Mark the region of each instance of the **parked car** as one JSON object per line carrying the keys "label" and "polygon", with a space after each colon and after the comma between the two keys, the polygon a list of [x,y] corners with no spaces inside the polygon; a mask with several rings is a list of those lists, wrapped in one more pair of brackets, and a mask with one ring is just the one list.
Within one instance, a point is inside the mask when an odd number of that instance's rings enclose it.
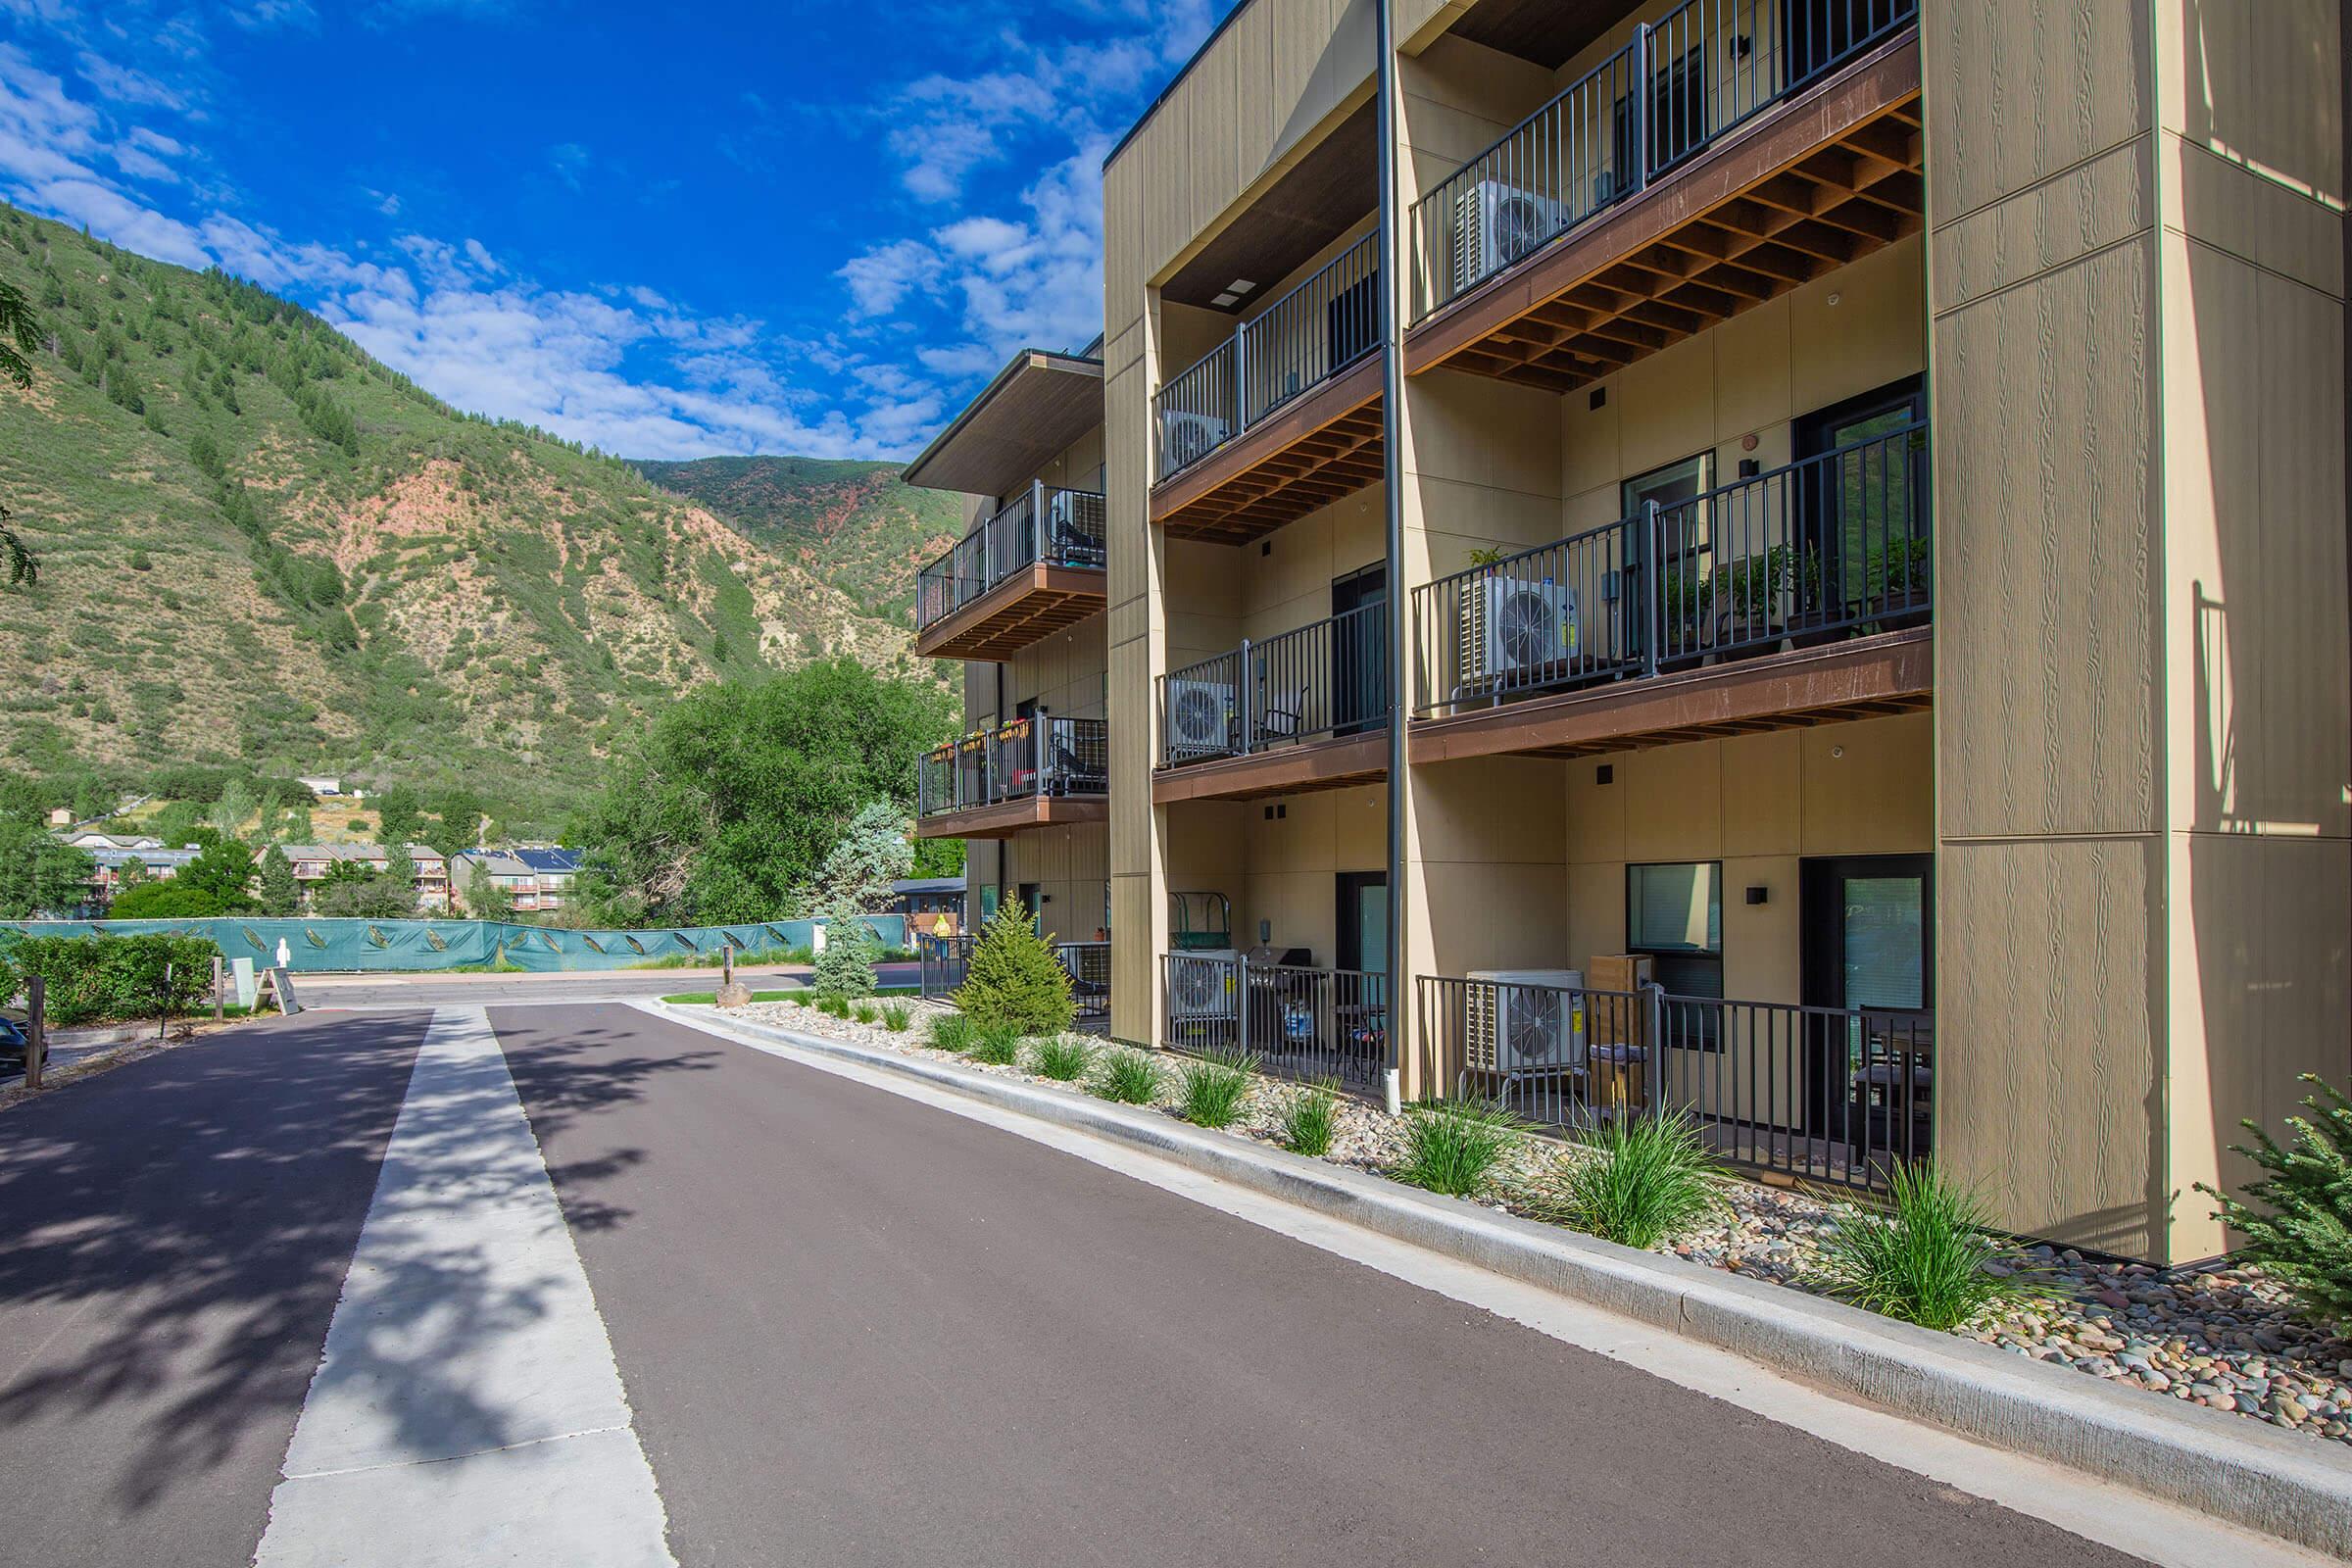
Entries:
{"label": "parked car", "polygon": [[0,1011],[0,1076],[12,1076],[23,1073],[28,1042],[25,1023],[21,1017]]}

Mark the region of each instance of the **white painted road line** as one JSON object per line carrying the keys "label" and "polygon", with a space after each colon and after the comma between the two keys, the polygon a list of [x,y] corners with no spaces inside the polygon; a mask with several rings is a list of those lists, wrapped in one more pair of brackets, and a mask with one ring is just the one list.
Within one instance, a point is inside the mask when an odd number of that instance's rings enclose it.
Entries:
{"label": "white painted road line", "polygon": [[438,1008],[417,1057],[321,1357],[295,1429],[254,1562],[261,1568],[435,1568],[502,1563],[564,1564],[568,1568],[674,1568],[654,1475],[638,1441],[609,1338],[502,1053],[481,1008]]}

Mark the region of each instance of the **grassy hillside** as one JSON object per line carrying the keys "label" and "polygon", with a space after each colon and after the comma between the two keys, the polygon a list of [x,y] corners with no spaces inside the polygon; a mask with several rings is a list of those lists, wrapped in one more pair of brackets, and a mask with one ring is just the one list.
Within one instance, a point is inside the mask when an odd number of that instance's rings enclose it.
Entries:
{"label": "grassy hillside", "polygon": [[911,610],[915,575],[919,567],[952,544],[961,531],[959,502],[952,495],[909,487],[900,479],[901,465],[780,457],[750,457],[672,462],[639,461],[633,466],[659,486],[701,504],[775,553],[846,592],[870,613],[901,621]]}
{"label": "grassy hillside", "polygon": [[0,591],[0,666],[25,674],[0,710],[0,766],[52,774],[94,764],[131,771],[180,760],[248,765],[270,775],[324,770],[371,784],[467,782],[529,817],[549,814],[594,772],[600,754],[684,686],[843,651],[885,669],[907,662],[908,628],[871,614],[801,561],[767,549],[628,467],[529,429],[461,415],[370,359],[318,318],[250,285],[147,261],[0,205],[0,270],[33,299],[47,336],[28,395],[0,387],[0,500],[41,562],[36,586]]}

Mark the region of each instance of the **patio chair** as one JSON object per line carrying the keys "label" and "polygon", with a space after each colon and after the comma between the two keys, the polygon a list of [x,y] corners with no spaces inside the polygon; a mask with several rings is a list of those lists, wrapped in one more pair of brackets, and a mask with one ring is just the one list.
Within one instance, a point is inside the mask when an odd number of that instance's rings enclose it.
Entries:
{"label": "patio chair", "polygon": [[1256,716],[1257,742],[1296,740],[1303,730],[1306,708],[1312,685],[1303,684],[1288,692],[1267,694],[1261,710]]}

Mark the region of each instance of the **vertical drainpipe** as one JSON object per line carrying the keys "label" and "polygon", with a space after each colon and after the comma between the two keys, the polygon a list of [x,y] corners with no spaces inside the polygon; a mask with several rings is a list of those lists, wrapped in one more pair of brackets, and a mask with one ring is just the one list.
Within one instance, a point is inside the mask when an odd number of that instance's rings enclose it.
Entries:
{"label": "vertical drainpipe", "polygon": [[1376,14],[1380,303],[1383,371],[1383,466],[1387,574],[1389,696],[1387,862],[1388,927],[1388,1042],[1390,1058],[1385,1077],[1385,1096],[1390,1111],[1397,1109],[1410,988],[1405,968],[1406,890],[1404,868],[1407,701],[1404,677],[1408,626],[1407,598],[1404,588],[1399,432],[1402,398],[1400,336],[1396,293],[1401,275],[1396,190],[1396,63],[1390,0],[1372,0]]}

